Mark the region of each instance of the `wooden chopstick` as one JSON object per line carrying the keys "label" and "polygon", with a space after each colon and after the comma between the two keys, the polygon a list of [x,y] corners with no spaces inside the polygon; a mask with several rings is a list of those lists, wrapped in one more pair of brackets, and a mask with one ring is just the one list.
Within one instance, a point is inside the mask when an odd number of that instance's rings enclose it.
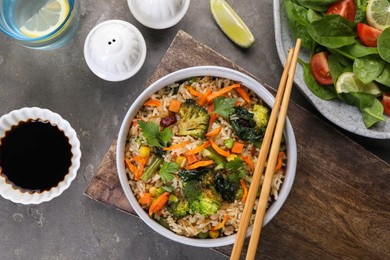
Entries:
{"label": "wooden chopstick", "polygon": [[[241,219],[239,228],[231,255],[230,260],[238,260],[240,257],[253,209],[258,189],[260,185],[262,174],[267,158],[268,153],[274,134],[275,127],[278,116],[281,120],[282,113],[280,116],[279,111],[282,101],[283,95],[285,91],[286,87],[290,89],[288,94],[287,105],[290,94],[298,56],[301,40],[298,38],[295,49],[291,47],[286,63],[285,68],[282,75],[275,100],[264,137],[250,187],[245,205]],[[264,212],[259,214],[259,218],[261,218],[260,230],[256,232],[258,235],[256,240],[258,240],[261,231],[262,221],[264,217],[265,209]],[[257,244],[255,246],[252,242],[252,248],[254,245],[254,255],[255,255]],[[253,230],[251,237],[254,237]],[[269,192],[266,194],[268,199]],[[287,106],[285,110],[287,113]],[[292,71],[291,68],[295,68]],[[250,251],[248,247],[248,253]],[[284,118],[283,121],[283,126],[284,124]],[[280,139],[278,143],[280,144]],[[259,205],[261,204],[259,200]],[[276,164],[276,160],[274,164]]]}

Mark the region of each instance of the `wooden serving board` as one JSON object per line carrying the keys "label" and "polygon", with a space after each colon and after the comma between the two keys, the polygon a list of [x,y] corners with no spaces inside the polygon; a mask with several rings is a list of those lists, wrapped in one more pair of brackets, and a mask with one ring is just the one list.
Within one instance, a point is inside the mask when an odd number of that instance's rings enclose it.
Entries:
{"label": "wooden serving board", "polygon": [[[262,258],[304,259],[332,258],[343,259],[390,259],[390,165],[375,156],[318,118],[291,101],[288,115],[295,131],[298,153],[298,161],[295,181],[289,197],[275,218],[263,229],[258,254]],[[187,67],[199,65],[218,65],[236,69],[248,74],[244,70],[184,32],[179,31],[147,85],[170,72]],[[86,195],[95,200],[111,205],[130,214],[135,215],[122,190],[117,174],[115,159],[116,139],[106,155],[86,191]],[[221,254],[230,255],[233,246],[214,248]],[[264,84],[272,94],[275,90]],[[243,255],[246,249],[245,245]]]}

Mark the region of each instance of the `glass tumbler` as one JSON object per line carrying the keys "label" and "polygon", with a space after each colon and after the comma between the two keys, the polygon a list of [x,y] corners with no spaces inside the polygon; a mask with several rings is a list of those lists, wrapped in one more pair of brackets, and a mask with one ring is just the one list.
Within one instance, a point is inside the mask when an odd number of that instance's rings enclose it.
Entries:
{"label": "glass tumbler", "polygon": [[22,45],[29,48],[48,50],[59,48],[66,44],[74,35],[77,30],[79,22],[79,14],[80,4],[78,0],[0,0],[0,31],[12,38]]}

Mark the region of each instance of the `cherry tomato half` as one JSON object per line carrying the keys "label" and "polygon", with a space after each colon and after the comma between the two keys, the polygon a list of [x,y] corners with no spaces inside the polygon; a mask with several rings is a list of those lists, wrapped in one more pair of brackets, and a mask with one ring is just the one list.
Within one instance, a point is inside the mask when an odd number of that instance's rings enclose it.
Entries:
{"label": "cherry tomato half", "polygon": [[381,31],[366,24],[362,23],[358,23],[357,26],[357,31],[359,38],[362,42],[365,45],[369,47],[376,47],[377,45],[378,38],[381,33]]}
{"label": "cherry tomato half", "polygon": [[355,5],[354,0],[341,0],[332,4],[329,8],[326,13],[327,15],[334,14],[338,14],[342,16],[352,22],[354,22],[355,17],[356,13],[356,9]]}
{"label": "cherry tomato half", "polygon": [[389,117],[390,115],[390,93],[385,93],[382,98],[382,101],[381,101],[384,107],[384,113],[388,115]]}
{"label": "cherry tomato half", "polygon": [[328,53],[326,52],[321,52],[312,56],[310,63],[310,67],[314,77],[316,81],[320,84],[325,85],[329,85],[333,84],[332,78],[329,70],[327,58],[328,58]]}

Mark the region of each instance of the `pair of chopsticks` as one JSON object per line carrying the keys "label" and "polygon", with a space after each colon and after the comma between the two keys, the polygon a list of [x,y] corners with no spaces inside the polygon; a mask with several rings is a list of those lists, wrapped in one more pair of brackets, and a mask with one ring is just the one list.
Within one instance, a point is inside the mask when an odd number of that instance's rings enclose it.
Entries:
{"label": "pair of chopsticks", "polygon": [[241,252],[254,206],[263,171],[269,154],[265,176],[263,182],[255,219],[247,253],[246,259],[254,259],[259,241],[271,186],[272,179],[276,164],[286,117],[295,72],[301,43],[301,39],[297,39],[295,47],[290,49],[284,70],[280,82],[277,93],[263,141],[248,194],[232,253],[230,259],[235,260],[240,259]]}

